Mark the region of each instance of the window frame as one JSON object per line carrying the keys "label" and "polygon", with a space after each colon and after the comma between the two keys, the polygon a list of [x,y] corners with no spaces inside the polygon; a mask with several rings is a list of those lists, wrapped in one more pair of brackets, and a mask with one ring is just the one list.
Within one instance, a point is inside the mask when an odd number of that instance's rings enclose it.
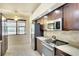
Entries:
{"label": "window frame", "polygon": [[[15,22],[17,22],[16,25],[17,29],[16,27],[16,35],[25,35],[26,33],[26,24],[26,20],[19,20],[17,21]],[[23,34],[18,34],[18,25],[18,21],[23,21],[25,22],[24,31],[25,33]],[[19,27],[20,27],[20,26],[19,25]]]}
{"label": "window frame", "polygon": [[[20,19],[19,19],[16,21],[13,19],[6,19],[6,23],[8,20],[12,20],[16,22],[16,30],[16,34],[10,34],[13,35],[25,35],[26,33],[26,20]],[[24,30],[24,34],[18,34],[18,21],[24,21],[25,23]],[[8,27],[7,26],[7,28],[8,28]],[[7,30],[8,32],[8,29]],[[9,35],[9,34],[8,33],[8,35]]]}

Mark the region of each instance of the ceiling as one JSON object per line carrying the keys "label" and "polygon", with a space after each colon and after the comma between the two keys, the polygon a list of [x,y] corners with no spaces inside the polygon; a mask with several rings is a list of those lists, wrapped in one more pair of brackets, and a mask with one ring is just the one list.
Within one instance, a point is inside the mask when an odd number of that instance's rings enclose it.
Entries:
{"label": "ceiling", "polygon": [[5,17],[10,18],[15,17],[13,16],[25,17],[29,17],[31,14],[32,16],[32,14],[40,4],[41,3],[0,3],[0,12],[4,14]]}

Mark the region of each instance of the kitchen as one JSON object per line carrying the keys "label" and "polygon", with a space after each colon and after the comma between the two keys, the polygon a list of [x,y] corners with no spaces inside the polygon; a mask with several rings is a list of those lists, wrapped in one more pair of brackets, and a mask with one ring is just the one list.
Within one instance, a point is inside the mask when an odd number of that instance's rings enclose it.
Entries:
{"label": "kitchen", "polygon": [[[1,28],[0,34],[1,32],[0,47],[0,55],[3,56],[79,56],[79,16],[78,18],[79,12],[79,3],[32,3],[34,4],[30,3],[29,4],[25,3],[26,4],[22,3],[18,4],[19,3],[11,3],[13,4],[7,3],[2,3],[4,4],[0,4],[1,5],[0,8],[0,13],[1,11],[0,16],[1,16],[0,20],[1,18],[0,25],[1,23],[0,30]],[[9,28],[8,32],[7,29],[7,28]],[[6,26],[4,25],[9,24]],[[27,8],[24,7],[26,6]],[[6,21],[7,19],[7,23]],[[21,12],[23,13],[20,13]]]}
{"label": "kitchen", "polygon": [[[33,35],[31,40],[35,38],[35,44],[33,45],[33,41],[31,42],[33,46],[31,47],[34,47],[32,48],[40,53],[40,55],[44,56],[42,55],[49,56],[79,56],[79,43],[78,45],[79,41],[79,30],[78,32],[79,28],[79,16],[78,18],[79,12],[79,4],[77,3],[66,3],[64,4],[60,6],[59,6],[53,10],[46,14],[33,21],[32,22],[33,26],[35,23],[35,31]],[[55,42],[55,43],[53,42],[54,40]],[[56,45],[57,44],[59,45]]]}

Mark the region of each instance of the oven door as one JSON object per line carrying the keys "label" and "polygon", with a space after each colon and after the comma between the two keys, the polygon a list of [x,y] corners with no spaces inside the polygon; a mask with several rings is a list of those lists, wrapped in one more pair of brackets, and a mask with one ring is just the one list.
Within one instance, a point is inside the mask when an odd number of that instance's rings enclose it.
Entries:
{"label": "oven door", "polygon": [[43,43],[42,42],[43,47],[42,52],[42,56],[54,56],[54,48],[52,48],[49,46]]}

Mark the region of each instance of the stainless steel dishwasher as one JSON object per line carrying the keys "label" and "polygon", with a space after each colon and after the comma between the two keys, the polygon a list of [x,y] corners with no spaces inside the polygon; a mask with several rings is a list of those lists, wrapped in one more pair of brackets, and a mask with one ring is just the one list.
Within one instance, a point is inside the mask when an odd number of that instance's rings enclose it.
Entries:
{"label": "stainless steel dishwasher", "polygon": [[54,47],[50,47],[48,44],[42,43],[42,48],[43,46],[42,52],[42,56],[54,56]]}

